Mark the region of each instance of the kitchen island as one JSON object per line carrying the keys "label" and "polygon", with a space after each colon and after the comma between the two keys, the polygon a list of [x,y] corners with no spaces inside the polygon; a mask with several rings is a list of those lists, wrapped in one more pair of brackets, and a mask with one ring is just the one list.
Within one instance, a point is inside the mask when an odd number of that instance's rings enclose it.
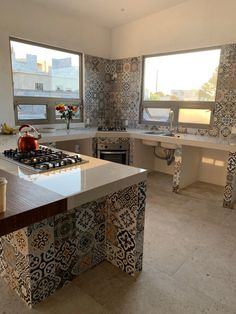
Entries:
{"label": "kitchen island", "polygon": [[7,212],[0,215],[1,236],[0,241],[0,271],[2,276],[7,282],[29,306],[33,306],[43,300],[79,275],[105,260],[131,275],[137,274],[142,268],[146,179],[146,170],[113,163],[86,156],[82,156],[88,163],[42,173],[33,173],[7,161],[0,159],[0,176],[6,176],[9,182],[7,192]]}

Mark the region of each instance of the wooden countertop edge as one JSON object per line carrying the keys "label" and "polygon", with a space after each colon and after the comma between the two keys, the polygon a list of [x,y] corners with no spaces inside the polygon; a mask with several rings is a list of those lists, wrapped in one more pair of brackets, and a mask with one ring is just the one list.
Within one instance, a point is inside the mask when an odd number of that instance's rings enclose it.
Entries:
{"label": "wooden countertop edge", "polygon": [[10,216],[4,217],[4,213],[0,215],[0,236],[2,236],[33,224],[41,221],[47,218],[54,216],[67,210],[67,198],[60,200],[38,207],[16,214],[14,214]]}
{"label": "wooden countertop edge", "polygon": [[42,220],[63,212],[67,211],[67,198],[54,192],[42,187],[37,187],[31,182],[0,169],[0,177],[4,177],[8,179],[6,196],[7,200],[7,208],[6,212],[0,214],[0,236],[4,235],[25,227]]}

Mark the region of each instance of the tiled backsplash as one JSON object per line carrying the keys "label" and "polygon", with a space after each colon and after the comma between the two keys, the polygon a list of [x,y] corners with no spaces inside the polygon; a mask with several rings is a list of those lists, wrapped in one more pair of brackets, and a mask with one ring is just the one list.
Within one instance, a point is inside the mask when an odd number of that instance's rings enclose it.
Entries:
{"label": "tiled backsplash", "polygon": [[139,109],[141,85],[141,57],[117,60],[111,60],[90,56],[85,56],[85,119],[90,118],[91,125],[96,126],[99,120],[110,120],[114,119],[121,120],[129,120],[129,125],[134,127],[137,125],[139,117]]}
{"label": "tiled backsplash", "polygon": [[[146,127],[139,124],[139,111],[141,96],[141,81],[142,61],[142,57],[137,57],[115,60],[110,60],[86,55],[85,58],[85,119],[89,117],[92,126],[97,126],[99,119],[108,120],[116,119],[123,120],[127,119],[129,123],[129,127]],[[225,136],[230,135],[231,127],[236,125],[236,44],[230,44],[222,47],[221,57],[218,76],[218,83],[216,97],[216,104],[214,118],[214,123],[212,129],[207,130],[203,130],[180,128],[179,131],[191,133],[206,134],[214,136],[219,135],[220,131]]]}
{"label": "tiled backsplash", "polygon": [[232,44],[223,46],[221,56],[218,78],[216,98],[216,105],[214,119],[214,125],[218,130],[220,132],[226,136],[226,135],[230,134],[231,127],[236,126],[236,44]]}
{"label": "tiled backsplash", "polygon": [[98,117],[102,116],[105,112],[106,108],[110,107],[110,103],[111,85],[111,75],[110,66],[113,61],[105,59],[86,55],[85,58],[85,97],[84,110],[85,122],[88,117],[90,119],[90,123],[92,126],[96,126],[98,121]]}

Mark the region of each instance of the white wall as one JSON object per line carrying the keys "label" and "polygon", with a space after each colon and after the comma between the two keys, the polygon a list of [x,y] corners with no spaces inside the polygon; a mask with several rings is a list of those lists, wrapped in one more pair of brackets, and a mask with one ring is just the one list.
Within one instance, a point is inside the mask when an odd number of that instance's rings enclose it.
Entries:
{"label": "white wall", "polygon": [[120,58],[137,56],[147,54],[164,52],[212,46],[228,43],[236,43],[236,21],[235,17],[236,7],[236,0],[190,0],[171,8],[151,15],[119,27],[112,29],[112,58]]}
{"label": "white wall", "polygon": [[9,36],[12,36],[29,40],[50,45],[68,49],[102,57],[109,57],[110,52],[111,34],[110,30],[96,25],[85,19],[81,19],[77,20],[68,16],[62,15],[55,13],[51,10],[45,9],[43,6],[34,4],[27,0],[8,0],[6,1],[1,1],[0,20],[0,113],[0,123],[4,121],[14,124],[13,106],[12,87],[10,69],[9,42]]}
{"label": "white wall", "polygon": [[[187,186],[195,181],[199,181],[213,184],[221,186],[225,186],[226,182],[228,152],[219,150],[200,148],[188,146],[183,146],[183,151],[181,172],[180,183],[181,188]],[[154,170],[157,171],[173,175],[174,170],[173,167],[173,163],[171,166],[167,166],[166,162],[156,158]]]}
{"label": "white wall", "polygon": [[201,161],[199,169],[198,178],[199,181],[210,183],[222,186],[225,186],[226,182],[227,166],[228,156],[228,152],[216,150],[208,149],[202,149],[201,154]]}
{"label": "white wall", "polygon": [[155,162],[153,152],[153,147],[142,144],[142,141],[137,139],[136,139],[134,144],[133,159],[133,166],[142,168],[146,169],[150,172],[154,170],[155,169],[154,164],[155,166]]}

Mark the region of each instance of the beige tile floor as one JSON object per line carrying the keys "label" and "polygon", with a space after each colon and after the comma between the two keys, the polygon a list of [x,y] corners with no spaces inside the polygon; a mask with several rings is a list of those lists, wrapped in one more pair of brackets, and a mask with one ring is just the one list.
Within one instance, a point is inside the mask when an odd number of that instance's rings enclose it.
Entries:
{"label": "beige tile floor", "polygon": [[216,314],[236,314],[236,210],[222,209],[222,188],[204,183],[196,183],[188,188],[178,195],[171,193],[171,177],[158,173],[151,173],[148,179],[148,189],[145,230],[144,263],[143,271],[137,278],[133,278],[105,262],[81,276],[72,283],[61,290],[33,310],[28,309],[22,301],[8,288],[4,282],[0,280],[0,314],[42,313],[75,314],[105,314],[109,313],[130,314],[170,314],[174,313],[183,314],[201,313]]}

